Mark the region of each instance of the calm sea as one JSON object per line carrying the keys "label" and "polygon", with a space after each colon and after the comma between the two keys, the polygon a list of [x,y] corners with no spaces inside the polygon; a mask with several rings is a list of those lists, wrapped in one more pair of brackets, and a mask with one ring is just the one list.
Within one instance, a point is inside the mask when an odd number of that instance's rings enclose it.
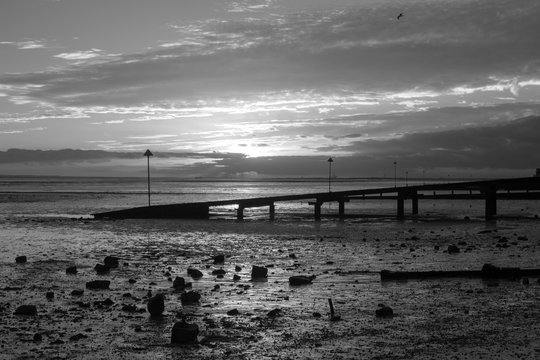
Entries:
{"label": "calm sea", "polygon": [[[76,217],[91,218],[94,213],[133,207],[146,206],[148,202],[148,186],[146,178],[103,178],[81,177],[0,177],[0,216],[4,219],[14,217]],[[165,178],[151,179],[151,205],[233,199],[324,192],[328,191],[329,185],[328,179],[254,180],[184,180]],[[481,218],[484,213],[484,202],[480,200],[430,201],[420,201],[420,216],[431,218]],[[363,179],[331,179],[331,191],[354,190],[372,188],[397,186],[413,185],[449,181],[445,180]],[[395,200],[358,200],[346,203],[346,214],[362,216],[366,218],[392,218],[396,212]],[[306,200],[283,203],[276,203],[276,220],[312,220],[313,207]],[[540,213],[539,201],[498,201],[499,215],[533,217]],[[235,216],[235,206],[226,206],[211,209],[211,213],[216,217],[226,218]],[[254,208],[245,210],[246,219],[266,219],[268,208]],[[323,214],[331,215],[337,213],[339,206],[335,203],[326,203],[322,210]],[[406,203],[406,214],[410,213],[411,204]]]}

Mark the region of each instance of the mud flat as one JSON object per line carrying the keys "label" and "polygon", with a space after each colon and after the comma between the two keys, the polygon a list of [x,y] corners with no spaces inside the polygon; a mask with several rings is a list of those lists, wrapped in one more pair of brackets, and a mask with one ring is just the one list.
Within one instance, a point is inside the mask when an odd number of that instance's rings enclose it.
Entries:
{"label": "mud flat", "polygon": [[[37,220],[20,218],[6,223],[0,239],[4,250],[0,257],[0,359],[56,358],[61,359],[139,359],[162,358],[204,359],[510,359],[540,359],[540,286],[537,275],[499,278],[437,277],[381,282],[380,271],[459,271],[476,270],[486,263],[501,267],[540,268],[540,222],[536,220],[421,222],[397,222],[335,221],[286,223],[261,221],[103,221],[56,219]],[[196,342],[180,345],[171,344],[171,334],[174,324],[183,320],[200,328]],[[149,298],[159,293],[164,295],[164,312],[158,316],[151,316],[147,309]],[[252,266],[267,268],[267,278],[251,280]],[[106,265],[106,256],[118,257],[118,265],[96,271],[96,264]],[[200,294],[200,300],[190,303],[182,300],[190,290]],[[303,285],[290,285],[290,276],[311,279]],[[20,305],[35,306],[36,313],[18,314]],[[189,287],[173,288],[175,277],[183,277]],[[200,270],[202,277],[188,276],[188,269]],[[103,288],[88,287],[87,283],[97,279]],[[17,263],[15,257],[25,255],[28,261]],[[332,299],[335,314],[332,318],[328,299]],[[391,312],[377,310],[391,308]]]}

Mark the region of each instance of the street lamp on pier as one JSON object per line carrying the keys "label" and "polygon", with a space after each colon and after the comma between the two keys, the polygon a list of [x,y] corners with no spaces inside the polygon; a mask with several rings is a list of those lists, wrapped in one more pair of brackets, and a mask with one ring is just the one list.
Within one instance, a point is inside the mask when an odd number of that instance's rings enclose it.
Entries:
{"label": "street lamp on pier", "polygon": [[331,192],[331,167],[333,160],[331,157],[327,160],[329,164],[329,168],[328,183],[328,192]]}
{"label": "street lamp on pier", "polygon": [[395,161],[393,162],[394,168],[394,187],[397,187],[397,162]]}
{"label": "street lamp on pier", "polygon": [[148,205],[150,208],[150,192],[151,194],[150,187],[150,173],[149,160],[150,156],[154,156],[153,155],[148,148],[144,154],[147,158],[147,169],[148,195]]}

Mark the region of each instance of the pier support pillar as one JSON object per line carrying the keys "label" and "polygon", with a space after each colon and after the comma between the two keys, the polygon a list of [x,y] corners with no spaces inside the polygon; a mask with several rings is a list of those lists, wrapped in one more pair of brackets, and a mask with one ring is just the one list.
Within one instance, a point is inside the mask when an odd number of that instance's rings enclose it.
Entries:
{"label": "pier support pillar", "polygon": [[314,205],[314,217],[316,221],[320,221],[321,219],[321,207],[322,203],[320,202],[315,202]]}
{"label": "pier support pillar", "polygon": [[244,208],[244,207],[240,205],[239,204],[237,211],[237,218],[238,220],[242,220],[244,217],[244,212],[243,214]]}
{"label": "pier support pillar", "polygon": [[490,191],[486,191],[485,206],[485,218],[486,220],[490,220],[494,218],[494,217],[497,213],[497,205],[496,194],[496,190],[488,190]]}
{"label": "pier support pillar", "polygon": [[404,219],[404,201],[405,199],[403,195],[404,194],[398,193],[397,200],[397,218],[400,219]]}
{"label": "pier support pillar", "polygon": [[339,216],[344,216],[345,210],[345,202],[344,200],[340,200],[339,203]]}
{"label": "pier support pillar", "polygon": [[273,203],[269,205],[269,214],[270,220],[274,220],[275,218],[275,204]]}
{"label": "pier support pillar", "polygon": [[412,198],[412,214],[418,214],[418,196],[415,194]]}

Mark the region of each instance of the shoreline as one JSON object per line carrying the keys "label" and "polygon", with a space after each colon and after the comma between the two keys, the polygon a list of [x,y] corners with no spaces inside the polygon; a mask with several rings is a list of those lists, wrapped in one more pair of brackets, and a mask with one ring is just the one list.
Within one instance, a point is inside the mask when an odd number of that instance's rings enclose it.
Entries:
{"label": "shoreline", "polygon": [[[397,270],[465,270],[490,262],[500,266],[540,266],[536,254],[540,249],[537,221],[507,219],[489,223],[472,221],[362,223],[345,221],[304,222],[224,221],[52,221],[11,224],[1,238],[10,250],[0,258],[0,276],[2,283],[0,306],[4,325],[0,326],[2,352],[11,358],[144,358],[159,357],[257,359],[380,358],[449,359],[454,357],[474,359],[480,356],[535,358],[540,352],[540,329],[535,320],[540,318],[540,285],[533,276],[526,286],[519,280],[442,279],[381,283],[378,272],[382,269]],[[177,346],[170,345],[172,325],[180,319],[179,314],[200,328],[197,344]],[[200,303],[183,306],[169,279],[183,276],[201,296]],[[146,310],[147,293],[165,293],[165,312],[159,319],[151,318]],[[93,267],[108,255],[120,257],[120,266],[105,275],[97,275]],[[98,279],[111,280],[110,290],[86,290],[79,298],[70,294],[74,289],[83,289],[86,282]],[[267,282],[251,282],[249,273],[253,265],[266,266],[269,273]],[[286,279],[293,275],[316,275],[311,285],[291,287]],[[38,316],[13,315],[15,308],[24,303],[36,304]],[[379,318],[374,314],[380,303],[392,307],[393,318]],[[205,273],[200,280],[189,279],[186,271],[191,266]],[[330,321],[329,297],[332,301],[341,321]],[[217,254],[225,254],[224,265],[215,265],[208,259]],[[444,251],[450,243],[461,247],[461,253],[451,254]],[[15,254],[29,256],[26,264],[15,264]],[[74,264],[79,270],[76,275],[67,275],[64,270]],[[219,268],[226,271],[223,280],[211,273]],[[25,226],[25,236],[9,236],[18,233],[19,226]],[[124,305],[134,305],[135,312],[123,311]],[[279,308],[279,315],[272,318],[267,313]],[[38,332],[43,338],[35,343],[33,337]],[[45,294],[54,291],[54,299],[48,300]],[[228,315],[230,310],[238,310],[238,315]],[[239,281],[233,281],[233,275],[241,276]]]}

